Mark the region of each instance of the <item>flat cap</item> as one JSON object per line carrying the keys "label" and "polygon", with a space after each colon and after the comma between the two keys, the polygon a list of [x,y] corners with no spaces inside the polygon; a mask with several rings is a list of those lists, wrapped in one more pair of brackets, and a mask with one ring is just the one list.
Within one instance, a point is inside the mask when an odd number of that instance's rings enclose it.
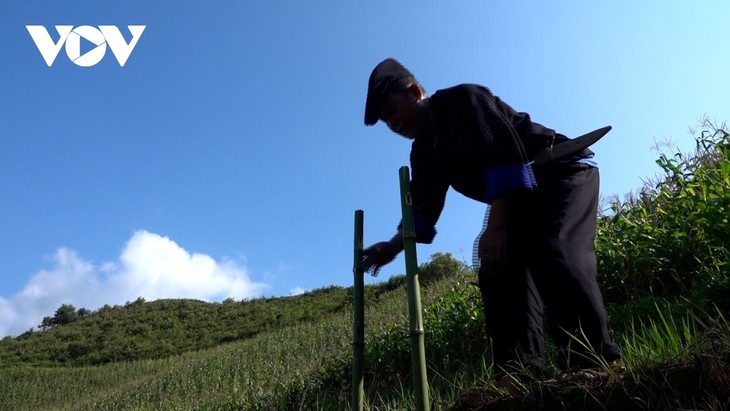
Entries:
{"label": "flat cap", "polygon": [[391,85],[398,85],[405,87],[410,83],[415,82],[415,78],[412,73],[396,60],[392,58],[388,58],[379,63],[373,70],[369,79],[367,96],[365,110],[364,123],[367,125],[375,125],[379,119],[382,101],[386,91]]}

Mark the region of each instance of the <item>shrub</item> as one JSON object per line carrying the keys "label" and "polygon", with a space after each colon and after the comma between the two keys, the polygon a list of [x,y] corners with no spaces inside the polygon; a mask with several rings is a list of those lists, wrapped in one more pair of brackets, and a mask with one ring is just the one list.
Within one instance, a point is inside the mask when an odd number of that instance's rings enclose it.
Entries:
{"label": "shrub", "polygon": [[604,297],[608,304],[622,305],[650,297],[656,297],[672,300],[685,298],[702,308],[708,308],[711,303],[729,304],[723,302],[730,288],[730,222],[730,135],[720,127],[713,127],[707,126],[696,139],[696,151],[691,155],[677,153],[672,156],[661,154],[657,162],[664,172],[663,178],[653,186],[648,185],[637,195],[631,195],[624,201],[613,200],[609,212],[599,218],[596,241],[599,272],[602,277]]}

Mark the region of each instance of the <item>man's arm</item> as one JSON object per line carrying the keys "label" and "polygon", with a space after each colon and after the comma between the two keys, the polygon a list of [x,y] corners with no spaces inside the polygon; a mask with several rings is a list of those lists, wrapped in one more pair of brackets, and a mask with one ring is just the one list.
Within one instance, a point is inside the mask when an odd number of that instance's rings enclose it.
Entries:
{"label": "man's arm", "polygon": [[[441,165],[436,159],[433,146],[422,141],[415,141],[411,153],[411,179],[410,183],[411,199],[413,203],[413,219],[416,237],[416,241],[420,243],[431,243],[436,235],[435,225],[443,209],[449,185]],[[402,222],[398,226],[396,234],[388,241],[382,241],[371,246],[364,250],[363,266],[365,271],[370,271],[373,276],[377,275],[381,267],[391,262],[404,249],[403,240]]]}

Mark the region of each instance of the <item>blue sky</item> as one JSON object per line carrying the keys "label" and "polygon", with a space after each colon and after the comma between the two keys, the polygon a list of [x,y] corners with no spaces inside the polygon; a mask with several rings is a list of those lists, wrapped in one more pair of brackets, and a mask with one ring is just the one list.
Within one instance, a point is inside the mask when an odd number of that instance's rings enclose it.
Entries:
{"label": "blue sky", "polygon": [[[464,82],[484,84],[518,110],[530,112],[533,119],[572,137],[608,124],[615,129],[594,147],[602,170],[602,195],[625,194],[656,173],[654,141],[670,138],[682,149],[693,148],[689,131],[703,115],[722,122],[730,118],[729,46],[727,27],[730,5],[727,1],[498,2],[494,1],[425,2],[246,1],[28,1],[0,2],[0,49],[3,53],[0,144],[0,335],[15,335],[36,325],[63,303],[94,309],[104,304],[121,304],[138,298],[197,298],[210,301],[286,295],[329,285],[349,286],[352,282],[352,237],[354,209],[365,210],[365,243],[391,238],[400,217],[398,167],[407,164],[410,144],[381,125],[364,127],[363,112],[368,74],[385,57],[395,57],[412,70],[429,92]],[[128,24],[147,26],[123,68],[109,50],[97,65],[79,68],[61,49],[52,67],[47,67],[25,25],[44,25],[56,42],[55,25],[116,25],[129,42]],[[440,250],[469,262],[473,240],[480,228],[484,206],[450,192],[433,245],[419,246],[419,261]],[[404,272],[402,255],[373,281]]]}

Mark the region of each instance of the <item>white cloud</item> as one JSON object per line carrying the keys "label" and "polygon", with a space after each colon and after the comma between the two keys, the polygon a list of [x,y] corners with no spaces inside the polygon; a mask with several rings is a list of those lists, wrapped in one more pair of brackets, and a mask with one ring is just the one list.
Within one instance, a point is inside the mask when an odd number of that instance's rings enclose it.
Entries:
{"label": "white cloud", "polygon": [[293,296],[300,295],[310,290],[300,287],[296,287],[292,289],[291,289],[289,293],[289,296]]}
{"label": "white cloud", "polygon": [[78,308],[84,307],[93,310],[105,304],[121,304],[142,297],[148,301],[164,298],[191,298],[210,301],[219,301],[227,298],[242,299],[260,296],[268,285],[251,281],[247,269],[235,261],[226,259],[217,261],[208,255],[188,252],[169,238],[145,231],[138,231],[129,239],[117,262],[104,262],[96,266],[91,262],[83,260],[75,251],[65,248],[59,248],[53,257],[54,265],[53,269],[40,271],[31,278],[22,291],[8,299],[0,298],[0,336],[19,334],[39,324],[44,316],[52,315],[61,304],[71,304]]}

